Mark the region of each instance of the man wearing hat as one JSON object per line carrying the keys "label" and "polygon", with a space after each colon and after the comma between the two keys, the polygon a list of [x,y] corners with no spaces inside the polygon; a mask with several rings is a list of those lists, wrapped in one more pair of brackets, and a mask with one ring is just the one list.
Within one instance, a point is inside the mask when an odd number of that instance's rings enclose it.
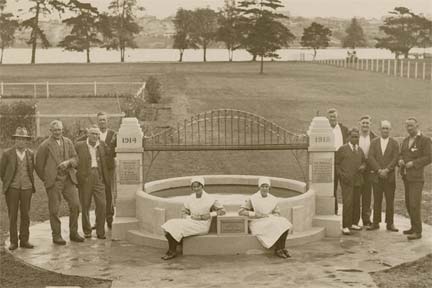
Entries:
{"label": "man wearing hat", "polygon": [[34,247],[29,241],[29,229],[30,219],[29,215],[31,199],[32,195],[35,191],[34,178],[33,174],[34,170],[34,153],[28,148],[28,143],[31,138],[25,127],[18,127],[15,134],[11,137],[16,141],[14,146],[4,152],[0,160],[0,178],[3,183],[3,192],[5,195],[9,218],[10,244],[9,249],[14,250],[18,248],[18,239],[17,224],[18,210],[20,210],[20,231],[19,233],[20,247],[30,249]]}
{"label": "man wearing hat", "polygon": [[62,238],[61,231],[61,224],[59,216],[59,212],[61,201],[61,194],[66,201],[69,207],[69,232],[70,240],[76,242],[83,242],[85,239],[78,234],[78,218],[80,210],[80,205],[78,193],[76,187],[77,184],[76,171],[78,160],[74,146],[71,140],[63,136],[63,124],[60,120],[55,120],[50,123],[50,128],[51,136],[41,143],[37,151],[35,167],[37,174],[44,183],[48,196],[48,204],[53,243],[60,245],[65,245],[66,241]]}
{"label": "man wearing hat", "polygon": [[107,161],[109,152],[107,146],[103,141],[99,141],[100,133],[98,126],[94,125],[88,129],[88,135],[87,139],[76,144],[76,149],[79,161],[77,169],[78,186],[82,210],[82,225],[85,238],[91,238],[92,228],[89,219],[89,212],[91,204],[91,198],[93,197],[95,201],[96,223],[96,231],[98,239],[105,239],[105,229],[104,229],[106,213],[106,194],[105,196],[106,185],[110,185],[111,178],[108,169]]}

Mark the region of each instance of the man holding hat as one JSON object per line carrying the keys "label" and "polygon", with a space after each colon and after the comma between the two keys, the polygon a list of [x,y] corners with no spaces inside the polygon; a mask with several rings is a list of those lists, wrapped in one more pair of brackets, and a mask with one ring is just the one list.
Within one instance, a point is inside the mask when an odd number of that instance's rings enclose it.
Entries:
{"label": "man holding hat", "polygon": [[29,241],[29,230],[30,218],[29,213],[32,194],[35,192],[34,178],[33,174],[34,170],[34,153],[28,148],[28,143],[31,138],[25,127],[18,127],[15,134],[11,137],[16,141],[14,146],[4,152],[0,160],[0,178],[3,183],[3,192],[5,195],[9,218],[10,242],[9,250],[14,250],[18,248],[18,239],[17,224],[18,210],[20,210],[20,231],[19,233],[20,247],[30,249],[34,247]]}

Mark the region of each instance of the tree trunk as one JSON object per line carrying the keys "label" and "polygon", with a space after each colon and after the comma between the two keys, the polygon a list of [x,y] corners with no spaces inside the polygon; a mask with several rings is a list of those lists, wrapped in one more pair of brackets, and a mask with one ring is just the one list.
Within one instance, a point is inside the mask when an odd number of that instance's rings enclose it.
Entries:
{"label": "tree trunk", "polygon": [[261,56],[260,70],[260,74],[263,74],[263,69],[264,63],[263,56]]}
{"label": "tree trunk", "polygon": [[38,26],[38,21],[39,13],[40,9],[39,2],[37,2],[36,7],[35,23],[33,24],[33,28],[31,36],[32,44],[32,49],[31,64],[35,64],[36,51],[37,45],[37,35],[34,28]]}
{"label": "tree trunk", "polygon": [[315,60],[317,52],[317,51],[314,47],[314,51],[313,60]]}
{"label": "tree trunk", "polygon": [[232,62],[233,60],[233,56],[234,50],[230,49],[229,50],[229,62]]}
{"label": "tree trunk", "polygon": [[206,62],[207,61],[206,56],[206,45],[204,45],[203,48],[203,61]]}
{"label": "tree trunk", "polygon": [[184,51],[183,50],[179,50],[179,62],[182,62],[183,60],[183,55]]}
{"label": "tree trunk", "polygon": [[121,59],[121,63],[124,63],[125,53],[125,48],[123,47],[120,48]]}
{"label": "tree trunk", "polygon": [[257,55],[255,54],[253,54],[252,61],[255,62],[257,57]]}
{"label": "tree trunk", "polygon": [[0,62],[0,64],[2,64],[4,51],[4,47],[2,45],[1,49]]}
{"label": "tree trunk", "polygon": [[89,63],[90,63],[90,48],[88,48],[90,47],[86,48],[86,62]]}
{"label": "tree trunk", "polygon": [[409,50],[407,50],[403,52],[405,60],[406,59],[408,59],[409,55]]}

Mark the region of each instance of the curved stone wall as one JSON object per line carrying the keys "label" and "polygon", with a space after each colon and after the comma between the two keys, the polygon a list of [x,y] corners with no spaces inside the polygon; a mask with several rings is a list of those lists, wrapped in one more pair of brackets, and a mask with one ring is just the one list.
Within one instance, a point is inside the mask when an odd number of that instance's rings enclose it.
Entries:
{"label": "curved stone wall", "polygon": [[[145,191],[138,191],[136,195],[136,217],[138,221],[140,230],[147,233],[159,235],[163,235],[163,230],[159,227],[167,220],[181,217],[182,202],[174,199],[158,197],[151,194],[161,190],[179,187],[189,187],[191,177],[185,177],[171,178],[150,182],[145,184]],[[311,190],[306,191],[306,184],[299,181],[282,178],[270,177],[273,187],[284,188],[299,192],[298,196],[287,198],[280,200],[279,205],[281,211],[281,215],[289,219],[293,224],[293,232],[299,232],[307,230],[312,227],[312,221],[315,214],[315,192]],[[247,175],[202,175],[205,179],[207,185],[227,184],[246,185],[251,185],[251,190],[255,192],[258,180],[261,176]],[[234,212],[239,209],[239,205],[224,205],[228,212]]]}

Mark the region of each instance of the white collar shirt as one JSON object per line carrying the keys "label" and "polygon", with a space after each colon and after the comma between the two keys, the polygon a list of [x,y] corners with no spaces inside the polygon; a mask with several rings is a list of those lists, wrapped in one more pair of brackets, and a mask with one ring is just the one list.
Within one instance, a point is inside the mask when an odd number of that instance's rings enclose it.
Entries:
{"label": "white collar shirt", "polygon": [[104,142],[105,142],[107,135],[108,130],[108,129],[104,131],[106,132],[102,132],[101,130],[100,135],[100,140]]}
{"label": "white collar shirt", "polygon": [[352,145],[351,141],[350,143],[349,141],[348,144],[352,151],[358,151],[358,145]]}
{"label": "white collar shirt", "polygon": [[16,150],[16,154],[18,158],[22,161],[23,161],[25,157],[26,149],[22,152],[17,149]]}
{"label": "white collar shirt", "polygon": [[360,135],[359,140],[359,145],[362,149],[366,157],[367,158],[370,146],[370,136],[369,132],[366,136]]}
{"label": "white collar shirt", "polygon": [[334,136],[335,140],[335,144],[337,150],[338,149],[343,145],[343,138],[341,129],[339,125],[340,124],[336,124],[336,125],[333,129]]}
{"label": "white collar shirt", "polygon": [[380,137],[382,138],[380,138],[380,142],[382,154],[383,156],[385,152],[389,141],[389,137],[385,138]]}
{"label": "white collar shirt", "polygon": [[97,156],[97,148],[99,145],[99,141],[93,146],[89,144],[88,138],[87,140],[87,144],[91,158],[91,166],[92,168],[96,168],[98,167]]}

